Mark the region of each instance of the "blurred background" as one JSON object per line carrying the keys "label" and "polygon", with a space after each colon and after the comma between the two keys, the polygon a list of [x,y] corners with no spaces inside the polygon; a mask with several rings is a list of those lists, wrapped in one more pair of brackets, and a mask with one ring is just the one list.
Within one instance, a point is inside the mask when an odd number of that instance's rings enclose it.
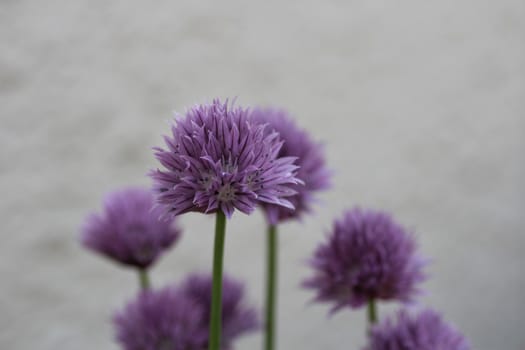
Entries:
{"label": "blurred background", "polygon": [[[0,246],[0,345],[1,349],[117,349],[109,317],[137,292],[137,276],[82,249],[78,243],[79,226],[88,212],[99,209],[103,193],[125,185],[151,185],[146,171],[157,166],[150,147],[162,144],[161,135],[166,133],[174,111],[217,97],[236,97],[239,105],[273,105],[287,108],[314,137],[324,143],[329,165],[334,170],[333,190],[323,193],[315,217],[281,227],[279,339],[280,349],[357,349],[364,344],[365,312],[342,312],[328,319],[328,306],[307,304],[313,294],[297,287],[310,272],[303,263],[343,209],[358,205],[391,211],[399,221],[417,232],[422,252],[433,260],[423,303],[435,307],[467,335],[475,349],[524,349],[525,231],[525,160],[525,3],[521,0],[482,2],[473,0],[397,1],[206,2],[140,1],[44,1],[4,0],[0,2],[0,177],[2,242]],[[225,268],[231,274],[247,281],[250,300],[262,306],[264,238],[262,214],[247,216],[237,213],[228,225]],[[181,279],[188,271],[208,271],[211,267],[213,218],[190,214],[180,218],[186,234],[175,249],[161,259],[153,271],[153,283],[158,286]],[[237,344],[239,350],[261,348],[261,333],[242,338]],[[379,307],[383,315],[393,307]]]}

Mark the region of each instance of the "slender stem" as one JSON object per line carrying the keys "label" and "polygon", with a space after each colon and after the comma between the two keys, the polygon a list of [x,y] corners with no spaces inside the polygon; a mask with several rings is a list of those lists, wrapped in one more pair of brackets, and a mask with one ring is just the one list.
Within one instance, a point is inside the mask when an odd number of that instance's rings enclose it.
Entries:
{"label": "slender stem", "polygon": [[226,218],[223,212],[219,210],[216,215],[215,239],[214,246],[213,269],[212,301],[210,318],[209,341],[208,350],[219,350],[221,337],[222,287],[223,261]]}
{"label": "slender stem", "polygon": [[368,300],[368,320],[371,326],[377,322],[377,313],[376,300],[372,298]]}
{"label": "slender stem", "polygon": [[276,306],[277,272],[277,251],[278,247],[277,234],[277,227],[274,225],[269,225],[267,233],[267,259],[266,302],[265,339],[264,350],[273,350],[275,347],[275,332],[276,322],[275,318]]}
{"label": "slender stem", "polygon": [[150,288],[150,282],[148,274],[148,270],[145,268],[139,268],[138,270],[139,280],[140,286],[142,290],[146,290]]}

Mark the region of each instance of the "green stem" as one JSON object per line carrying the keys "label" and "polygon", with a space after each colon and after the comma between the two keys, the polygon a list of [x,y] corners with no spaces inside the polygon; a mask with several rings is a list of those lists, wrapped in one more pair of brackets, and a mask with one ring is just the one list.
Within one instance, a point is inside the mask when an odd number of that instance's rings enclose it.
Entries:
{"label": "green stem", "polygon": [[226,218],[223,212],[219,210],[216,215],[215,239],[214,246],[213,269],[212,301],[210,318],[209,341],[208,350],[219,350],[220,348],[221,333],[222,291],[223,258],[224,252],[224,242],[225,236]]}
{"label": "green stem", "polygon": [[139,280],[140,286],[142,290],[146,290],[150,288],[150,282],[147,269],[143,268],[139,268],[138,270]]}
{"label": "green stem", "polygon": [[276,322],[275,318],[276,304],[277,274],[277,251],[278,247],[277,234],[277,229],[275,225],[269,225],[267,233],[267,260],[266,301],[265,342],[264,346],[265,350],[273,350],[275,347],[275,330]]}
{"label": "green stem", "polygon": [[371,298],[368,302],[368,320],[371,326],[377,322],[377,310],[376,303],[375,299]]}

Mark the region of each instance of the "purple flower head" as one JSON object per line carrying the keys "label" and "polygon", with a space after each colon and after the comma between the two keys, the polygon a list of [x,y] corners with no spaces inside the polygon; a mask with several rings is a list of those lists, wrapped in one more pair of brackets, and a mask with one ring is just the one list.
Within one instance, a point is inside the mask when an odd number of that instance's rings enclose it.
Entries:
{"label": "purple flower head", "polygon": [[411,317],[404,309],[397,313],[397,319],[388,318],[384,321],[372,327],[369,337],[369,343],[365,350],[467,350],[471,348],[463,335],[442,320],[441,316],[433,310],[427,309]]}
{"label": "purple flower head", "polygon": [[181,296],[177,289],[173,287],[167,287],[157,291],[148,290],[141,293],[137,299],[127,304],[123,311],[116,313],[113,319],[116,332],[116,338],[124,350],[206,350],[203,346],[207,341],[207,336],[201,330],[202,319],[203,315],[199,308],[190,300]]}
{"label": "purple flower head", "polygon": [[[180,287],[167,287],[157,291],[144,291],[136,300],[129,303],[123,311],[116,314],[114,320],[118,340],[124,350],[206,350],[208,345],[212,279],[204,275],[190,275]],[[226,276],[223,280],[222,331],[221,350],[230,350],[234,341],[238,336],[258,328],[258,322],[255,310],[244,305],[243,299],[244,293],[242,284]]]}
{"label": "purple flower head", "polygon": [[161,253],[174,244],[180,236],[180,232],[174,225],[173,220],[160,222],[159,217],[161,213],[159,209],[154,208],[154,201],[153,196],[149,190],[140,188],[126,188],[109,194],[105,199],[102,213],[92,213],[87,217],[82,230],[81,239],[83,245],[87,248],[125,265],[129,265],[141,268],[145,268],[154,263]]}
{"label": "purple flower head", "polygon": [[278,157],[297,157],[296,163],[299,167],[297,177],[303,181],[305,185],[297,184],[291,186],[297,193],[287,199],[294,205],[295,210],[280,206],[265,203],[263,206],[268,222],[273,225],[289,219],[300,218],[302,214],[311,211],[311,204],[314,200],[314,192],[329,188],[330,184],[330,173],[326,167],[325,160],[322,150],[322,145],[313,141],[308,133],[304,130],[298,127],[295,122],[284,110],[270,109],[263,109],[257,108],[252,113],[252,118],[256,121],[263,124],[268,124],[268,132],[274,131],[279,133],[280,137],[284,142],[279,152]]}
{"label": "purple flower head", "polygon": [[294,164],[295,158],[291,157],[276,158],[283,143],[276,132],[267,133],[264,125],[256,123],[249,118],[249,110],[216,100],[212,103],[196,106],[187,111],[185,116],[177,119],[172,127],[172,137],[165,137],[166,149],[156,148],[156,157],[165,169],[161,170],[157,169],[150,174],[154,182],[154,188],[158,195],[158,202],[163,205],[166,216],[173,216],[192,211],[211,213],[221,210],[230,218],[235,208],[247,214],[251,213],[260,202],[269,203],[293,209],[292,203],[284,198],[296,194],[290,185],[301,182],[295,176],[298,167]]}
{"label": "purple flower head", "polygon": [[426,262],[416,254],[416,243],[412,236],[386,213],[356,208],[344,213],[343,218],[334,222],[333,231],[327,242],[319,246],[309,264],[314,270],[314,276],[304,281],[304,286],[317,291],[316,301],[335,303],[332,313],[345,306],[356,308],[361,306],[371,299],[396,300],[409,303],[418,292],[417,284],[425,279],[422,269]]}
{"label": "purple flower head", "polygon": [[[227,276],[223,276],[222,305],[222,328],[221,345],[222,349],[230,349],[234,339],[243,334],[257,329],[259,326],[256,310],[248,307],[243,304],[244,287],[241,283]],[[208,274],[195,274],[189,276],[183,283],[180,289],[181,293],[186,297],[194,301],[194,303],[201,306],[203,313],[201,328],[203,333],[208,336],[211,306],[212,284],[212,276]]]}

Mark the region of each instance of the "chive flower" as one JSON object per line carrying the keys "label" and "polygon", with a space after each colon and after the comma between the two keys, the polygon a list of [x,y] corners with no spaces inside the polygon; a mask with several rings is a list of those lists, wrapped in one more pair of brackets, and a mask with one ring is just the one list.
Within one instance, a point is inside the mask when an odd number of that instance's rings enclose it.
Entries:
{"label": "chive flower", "polygon": [[140,293],[136,299],[128,303],[123,310],[116,313],[113,319],[117,341],[123,350],[156,350],[160,349],[173,350],[177,349],[192,350],[205,350],[203,344],[206,343],[207,337],[206,333],[201,332],[202,312],[189,300],[182,297],[175,287],[166,287],[159,290],[147,290]]}
{"label": "chive flower", "polygon": [[161,210],[154,207],[154,199],[150,190],[136,187],[130,187],[111,192],[105,197],[102,212],[88,215],[81,232],[81,242],[85,247],[118,263],[143,269],[147,268],[155,262],[159,256],[174,244],[180,236],[180,231],[175,225],[174,220],[160,221]]}
{"label": "chive flower", "polygon": [[[259,323],[256,310],[247,306],[244,301],[244,287],[242,283],[226,275],[223,277],[222,304],[222,322],[221,349],[231,349],[233,341],[243,334],[254,331],[259,328]],[[179,289],[183,296],[192,301],[201,308],[202,312],[200,327],[204,336],[208,337],[208,328],[210,320],[212,281],[211,275],[205,274],[194,274],[187,277],[183,282]]]}
{"label": "chive flower", "polygon": [[297,177],[305,184],[294,184],[290,187],[297,192],[296,194],[288,198],[295,208],[295,210],[265,202],[263,206],[266,217],[269,224],[274,225],[287,220],[300,218],[302,215],[311,211],[311,206],[315,199],[315,193],[330,187],[330,172],[327,168],[322,145],[314,141],[307,131],[298,127],[296,123],[289,115],[286,111],[277,109],[265,108],[267,109],[257,108],[252,112],[252,118],[259,123],[268,124],[267,133],[274,132],[278,132],[284,143],[279,152],[277,157],[297,157],[296,163],[299,167]]}
{"label": "chive flower", "polygon": [[332,313],[346,306],[357,308],[372,300],[385,300],[407,302],[412,301],[415,295],[419,293],[418,284],[425,279],[423,268],[426,263],[416,252],[416,242],[410,233],[403,227],[393,220],[389,214],[383,212],[356,208],[345,212],[340,220],[336,220],[328,240],[317,248],[309,263],[314,271],[313,276],[303,282],[304,287],[317,291],[316,301],[333,303]]}
{"label": "chive flower", "polygon": [[213,213],[220,210],[230,219],[235,209],[247,214],[251,213],[259,203],[267,203],[285,207],[293,210],[294,206],[287,198],[297,193],[290,186],[301,182],[296,176],[297,167],[294,157],[277,157],[283,144],[277,132],[267,132],[265,125],[257,123],[249,118],[249,110],[215,100],[210,104],[198,105],[188,110],[184,116],[178,116],[171,129],[171,136],[164,137],[167,149],[155,148],[155,156],[164,168],[155,170],[150,173],[153,180],[158,202],[163,206],[165,215],[169,217],[193,211],[207,213]]}
{"label": "chive flower", "polygon": [[430,309],[426,309],[414,315],[410,315],[405,309],[398,312],[396,318],[387,318],[378,324],[373,326],[370,330],[368,344],[365,350],[418,350],[422,349],[427,350],[469,350],[470,346],[462,334],[453,327],[445,322],[438,313]]}
{"label": "chive flower", "polygon": [[[128,303],[124,309],[116,313],[113,319],[116,333],[116,338],[123,350],[174,350],[178,349],[191,350],[206,350],[208,345],[208,332],[211,301],[212,281],[211,276],[197,274],[189,276],[180,286],[170,286],[157,290],[148,290],[143,292],[134,300]],[[258,328],[258,322],[255,309],[245,305],[243,284],[229,277],[225,277],[223,281],[222,309],[223,328],[220,350],[232,350],[234,341],[240,336]]]}

